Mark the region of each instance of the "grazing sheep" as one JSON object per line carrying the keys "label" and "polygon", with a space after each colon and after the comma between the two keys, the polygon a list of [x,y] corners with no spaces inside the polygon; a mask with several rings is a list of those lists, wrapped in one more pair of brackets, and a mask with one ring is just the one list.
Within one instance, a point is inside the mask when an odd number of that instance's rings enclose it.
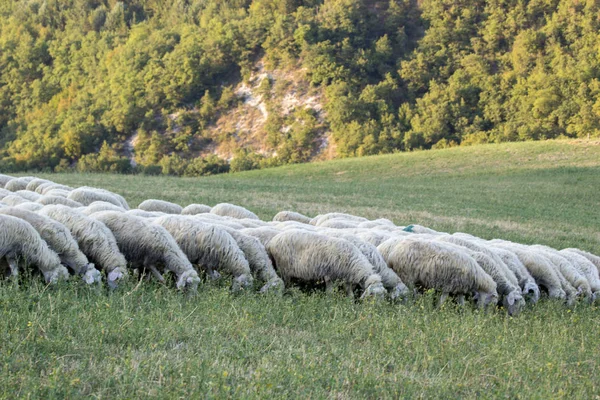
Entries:
{"label": "grazing sheep", "polygon": [[364,230],[360,232],[356,233],[356,236],[362,240],[366,241],[377,247],[378,246],[385,241],[393,237],[391,233],[384,231],[370,229],[368,230]]}
{"label": "grazing sheep", "polygon": [[244,234],[237,230],[228,226],[219,224],[213,224],[222,228],[232,236],[242,251],[249,264],[251,272],[256,279],[266,284],[260,290],[261,294],[268,291],[280,292],[283,288],[284,284],[280,277],[276,273],[271,260],[265,248],[257,238]]}
{"label": "grazing sheep", "polygon": [[257,238],[265,247],[272,238],[283,231],[269,226],[261,226],[263,227],[251,228],[246,228],[239,231],[242,233]]}
{"label": "grazing sheep", "polygon": [[59,184],[52,182],[50,183],[46,183],[41,185],[37,187],[35,191],[40,194],[45,195],[51,190],[60,189],[68,191],[74,190],[70,186]]}
{"label": "grazing sheep", "polygon": [[55,183],[51,181],[46,179],[43,179],[38,178],[31,180],[27,185],[26,190],[35,192],[37,188],[38,187],[43,184],[48,183]]}
{"label": "grazing sheep", "polygon": [[463,251],[458,251],[456,246],[448,243],[424,239],[410,238],[392,238],[379,245],[378,249],[390,268],[395,271],[403,282],[411,287],[419,286],[428,289],[435,289],[443,292],[439,302],[441,305],[450,294],[459,296],[460,301],[467,295],[475,293],[479,306],[484,307],[491,303],[496,304],[498,300],[497,286],[495,281],[480,267],[476,260]]}
{"label": "grazing sheep", "polygon": [[108,193],[102,192],[97,189],[88,188],[84,187],[82,188],[80,187],[69,192],[67,198],[73,201],[80,203],[85,206],[87,206],[94,202],[99,201],[110,203],[122,208],[120,201],[114,196]]}
{"label": "grazing sheep", "polygon": [[346,220],[341,218],[332,218],[334,219],[329,219],[322,222],[317,226],[322,228],[343,229],[352,229],[358,227],[358,223],[355,221]]}
{"label": "grazing sheep", "polygon": [[115,238],[112,232],[102,223],[72,208],[61,205],[48,205],[38,212],[38,214],[47,216],[57,221],[67,227],[77,242],[81,251],[99,268],[105,271],[107,275],[107,282],[110,288],[115,288],[118,280],[125,278],[128,274],[127,269],[127,264],[125,258],[119,249]]}
{"label": "grazing sheep", "polygon": [[10,191],[15,192],[19,190],[25,190],[27,186],[28,183],[34,179],[36,178],[34,177],[17,177],[19,178],[14,178],[7,182],[4,186],[4,188]]}
{"label": "grazing sheep", "polygon": [[600,257],[591,253],[575,248],[567,248],[562,250],[569,252],[576,253],[586,258],[595,265],[598,270],[600,271]]}
{"label": "grazing sheep", "polygon": [[297,212],[289,211],[281,211],[274,216],[272,220],[279,222],[290,221],[294,221],[299,222],[305,224],[309,224],[312,219],[304,215]]}
{"label": "grazing sheep", "polygon": [[162,226],[154,225],[148,221],[125,213],[113,211],[101,211],[90,216],[103,223],[113,232],[120,250],[134,267],[143,267],[151,271],[158,280],[163,281],[165,280],[157,269],[157,265],[163,265],[165,269],[174,273],[177,277],[177,288],[189,290],[195,292],[200,281],[196,271],[179,247],[173,237]]}
{"label": "grazing sheep", "polygon": [[386,262],[375,246],[367,242],[360,239],[354,235],[343,231],[333,229],[319,232],[329,237],[333,237],[346,240],[356,246],[372,265],[375,272],[381,276],[383,286],[387,289],[390,295],[391,299],[396,299],[400,297],[405,297],[409,294],[409,290],[394,271],[388,267]]}
{"label": "grazing sheep", "polygon": [[111,196],[116,199],[121,204],[119,204],[123,209],[127,210],[131,209],[130,208],[127,201],[126,201],[124,197],[117,193],[104,189],[86,186],[83,186],[78,189],[85,189],[94,191],[100,193],[106,194]]}
{"label": "grazing sheep", "polygon": [[38,200],[41,196],[40,194],[31,191],[25,190],[20,190],[15,192],[15,194],[29,201],[34,202]]}
{"label": "grazing sheep", "polygon": [[27,202],[25,203],[21,203],[14,207],[17,208],[34,212],[36,212],[45,207],[41,204],[33,202]]}
{"label": "grazing sheep", "polygon": [[[575,296],[580,294],[590,301],[592,301],[592,291],[589,283],[586,277],[576,268],[573,265],[563,254],[552,248],[540,245],[529,246],[532,249],[539,252],[551,261],[562,275],[576,291]],[[569,291],[564,289],[568,296],[571,291],[568,285],[565,285]],[[575,301],[574,297],[568,300]]]}
{"label": "grazing sheep", "polygon": [[52,189],[48,191],[47,191],[45,195],[48,196],[57,196],[66,198],[69,196],[70,192],[66,190],[62,189]]}
{"label": "grazing sheep", "polygon": [[381,226],[396,227],[396,226],[393,222],[388,219],[382,218],[374,220],[359,223],[358,226],[360,228],[370,229],[373,228],[377,228]]}
{"label": "grazing sheep", "polygon": [[491,246],[501,247],[514,253],[528,270],[535,280],[538,287],[546,289],[550,298],[555,298],[563,300],[566,299],[566,294],[562,288],[561,281],[556,272],[556,270],[550,261],[546,258],[530,250],[526,246],[515,243],[495,239],[488,242]]}
{"label": "grazing sheep", "polygon": [[426,227],[419,225],[415,224],[411,224],[403,228],[402,230],[406,232],[420,234],[442,234],[442,233]]}
{"label": "grazing sheep", "polygon": [[289,284],[292,278],[310,282],[323,280],[327,283],[338,281],[343,281],[346,285],[347,290],[351,290],[351,285],[360,285],[364,290],[362,297],[383,297],[386,292],[381,281],[381,276],[374,271],[373,267],[359,249],[347,241],[319,234],[301,230],[283,232],[273,238],[267,245],[267,250],[274,262],[285,283]]}
{"label": "grazing sheep", "polygon": [[36,202],[43,205],[64,205],[73,208],[83,207],[82,204],[66,198],[58,196],[48,196],[44,195],[39,199]]}
{"label": "grazing sheep", "polygon": [[252,212],[240,206],[235,205],[227,203],[221,203],[216,205],[211,209],[210,213],[222,216],[227,216],[238,219],[248,218],[249,219],[259,220],[258,216]]}
{"label": "grazing sheep", "polygon": [[80,251],[77,243],[71,234],[67,227],[50,218],[33,212],[15,208],[6,208],[0,210],[0,214],[7,215],[22,219],[30,224],[47,244],[59,257],[62,264],[70,269],[77,275],[85,275],[84,280],[88,283],[100,282],[100,272],[95,269],[93,264],[89,263],[87,257]]}
{"label": "grazing sheep", "polygon": [[209,275],[214,277],[213,270],[226,271],[233,276],[232,290],[237,291],[252,286],[253,280],[248,262],[233,237],[220,227],[203,223],[191,218],[178,215],[167,215],[156,219],[153,223],[161,226],[169,232],[192,264],[206,267]]}
{"label": "grazing sheep", "polygon": [[30,202],[17,194],[13,194],[11,195],[5,196],[1,201],[6,204],[11,206],[15,206],[20,204]]}
{"label": "grazing sheep", "polygon": [[6,189],[0,188],[0,199],[4,198],[5,197],[10,195],[14,195],[15,193],[10,191]]}
{"label": "grazing sheep", "polygon": [[60,264],[60,260],[57,254],[50,250],[46,243],[29,223],[21,219],[7,215],[0,215],[0,225],[2,228],[0,231],[0,259],[6,258],[11,272],[11,276],[16,279],[19,273],[18,263],[22,260],[29,265],[35,265],[43,275],[46,283],[55,283],[61,280],[68,279],[69,274],[66,268]]}
{"label": "grazing sheep", "polygon": [[183,209],[180,205],[166,201],[153,199],[149,199],[142,202],[137,208],[144,211],[153,212],[161,212],[167,214],[181,214]]}
{"label": "grazing sheep", "polygon": [[207,205],[201,204],[191,204],[182,209],[181,214],[184,215],[195,215],[199,214],[210,213],[211,209],[211,207]]}
{"label": "grazing sheep", "polygon": [[227,227],[237,230],[245,229],[245,226],[237,222],[237,219],[215,218],[214,219],[215,215],[211,214],[197,214],[192,217],[207,223],[211,223],[216,224]]}
{"label": "grazing sheep", "polygon": [[102,201],[95,201],[90,204],[80,211],[86,215],[90,215],[96,212],[103,211],[115,211],[126,212],[120,205],[118,206],[111,203],[106,202]]}
{"label": "grazing sheep", "polygon": [[342,219],[348,221],[352,221],[357,223],[366,222],[368,221],[368,219],[361,217],[345,213],[333,212],[335,213],[330,213],[319,215],[313,218],[310,222],[311,225],[319,226],[328,220],[333,219]]}
{"label": "grazing sheep", "polygon": [[586,277],[589,283],[595,299],[600,295],[600,279],[599,275],[598,270],[592,262],[584,256],[576,252],[568,250],[562,250],[558,252],[569,260],[574,267],[581,273]]}
{"label": "grazing sheep", "polygon": [[10,181],[16,178],[8,175],[0,174],[0,188],[4,188],[5,185]]}
{"label": "grazing sheep", "polygon": [[539,299],[540,294],[538,285],[536,284],[535,280],[524,265],[514,253],[508,250],[498,247],[489,246],[489,249],[499,256],[506,265],[516,276],[523,293],[525,295],[535,304]]}
{"label": "grazing sheep", "polygon": [[171,215],[173,214],[169,214],[160,212],[153,212],[136,209],[126,211],[127,214],[143,218],[156,218],[161,217],[167,215]]}
{"label": "grazing sheep", "polygon": [[280,222],[273,224],[275,225],[270,225],[278,229],[284,230],[293,229],[301,229],[316,232],[316,227],[312,225],[310,225],[295,221],[283,221],[285,222]]}

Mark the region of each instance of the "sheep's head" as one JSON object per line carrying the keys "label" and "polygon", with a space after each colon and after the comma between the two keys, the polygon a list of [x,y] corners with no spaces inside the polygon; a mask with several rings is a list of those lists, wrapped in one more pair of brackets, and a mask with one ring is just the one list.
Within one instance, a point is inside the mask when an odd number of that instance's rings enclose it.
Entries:
{"label": "sheep's head", "polygon": [[516,315],[519,313],[524,304],[524,301],[521,295],[517,291],[513,291],[504,297],[503,302],[504,307],[510,316]]}
{"label": "sheep's head", "polygon": [[84,274],[83,279],[87,284],[92,284],[96,282],[100,284],[102,281],[102,277],[100,271],[97,270],[94,266],[94,264],[88,264],[88,267]]}
{"label": "sheep's head", "polygon": [[190,293],[195,293],[200,282],[200,279],[196,271],[192,269],[185,272],[178,278],[177,285],[177,289],[188,291]]}
{"label": "sheep's head", "polygon": [[540,291],[538,285],[533,282],[529,282],[525,284],[525,285],[522,292],[531,302],[535,304],[539,299],[540,295]]}
{"label": "sheep's head", "polygon": [[253,284],[253,279],[251,275],[247,274],[243,274],[233,279],[231,291],[236,292],[241,291],[248,288],[251,288]]}
{"label": "sheep's head", "polygon": [[398,283],[395,287],[390,290],[389,295],[391,300],[404,299],[408,296],[410,292],[407,287],[403,284],[402,283]]}
{"label": "sheep's head", "polygon": [[127,276],[127,273],[123,268],[119,267],[115,267],[108,275],[107,283],[109,287],[109,288],[114,289],[116,288],[118,284],[117,282]]}
{"label": "sheep's head", "polygon": [[217,271],[215,270],[211,270],[208,275],[211,280],[219,280],[221,278],[221,274]]}
{"label": "sheep's head", "polygon": [[284,289],[284,285],[283,281],[279,278],[276,278],[269,281],[261,288],[259,292],[262,293],[269,293],[282,294]]}
{"label": "sheep's head", "polygon": [[62,280],[68,280],[70,275],[68,271],[64,266],[60,265],[57,268],[47,273],[44,273],[44,277],[46,281],[46,283],[52,284],[56,284],[58,282]]}
{"label": "sheep's head", "polygon": [[565,291],[561,288],[557,288],[553,287],[548,289],[549,296],[550,298],[554,298],[562,300],[564,300],[566,299],[566,295]]}
{"label": "sheep's head", "polygon": [[493,304],[497,304],[498,300],[498,295],[496,291],[492,292],[476,292],[474,295],[474,300],[476,300],[479,307],[482,308],[486,308],[488,305]]}
{"label": "sheep's head", "polygon": [[363,295],[362,293],[361,299],[369,298],[369,297],[377,299],[383,299],[387,293],[381,282],[376,282],[369,284],[365,289]]}

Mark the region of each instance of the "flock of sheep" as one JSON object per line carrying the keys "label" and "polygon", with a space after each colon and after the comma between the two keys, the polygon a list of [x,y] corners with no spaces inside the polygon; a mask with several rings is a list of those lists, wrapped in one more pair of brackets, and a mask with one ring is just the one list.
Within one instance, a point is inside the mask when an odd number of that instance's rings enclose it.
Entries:
{"label": "flock of sheep", "polygon": [[259,281],[260,292],[282,293],[283,287],[297,283],[305,285],[323,285],[328,292],[341,283],[349,295],[358,294],[362,297],[404,299],[422,290],[434,289],[440,293],[440,305],[451,295],[461,305],[467,299],[475,301],[480,308],[499,303],[513,316],[529,303],[537,302],[541,293],[570,305],[577,301],[594,302],[600,292],[600,257],[575,248],[559,250],[540,245],[525,245],[497,239],[486,240],[464,233],[446,234],[417,225],[397,226],[388,219],[371,220],[343,213],[330,213],[311,218],[295,212],[281,211],[269,222],[262,221],[250,210],[224,202],[213,207],[201,204],[191,204],[184,208],[176,204],[159,200],[147,200],[131,210],[123,197],[110,191],[91,187],[73,188],[40,178],[0,175],[0,272],[17,280],[21,268],[31,266],[33,271],[39,271],[49,284],[78,274],[88,284],[100,284],[104,278],[112,289],[132,272],[164,282],[166,273],[173,274],[178,289],[195,292],[200,282],[199,271],[203,271],[209,279],[220,279],[222,273],[232,280],[231,291],[252,290]]}

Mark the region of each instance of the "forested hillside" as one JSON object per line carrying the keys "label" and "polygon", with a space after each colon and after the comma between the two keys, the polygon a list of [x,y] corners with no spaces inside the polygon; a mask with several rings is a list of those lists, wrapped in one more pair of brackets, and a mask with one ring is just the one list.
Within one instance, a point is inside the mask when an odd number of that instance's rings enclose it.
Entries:
{"label": "forested hillside", "polygon": [[[489,0],[130,0],[0,0],[0,170],[30,169],[161,173],[191,176],[309,161],[316,158],[355,156],[478,143],[568,137],[600,137],[600,3],[590,0]],[[260,110],[256,116],[250,113],[250,105]]]}

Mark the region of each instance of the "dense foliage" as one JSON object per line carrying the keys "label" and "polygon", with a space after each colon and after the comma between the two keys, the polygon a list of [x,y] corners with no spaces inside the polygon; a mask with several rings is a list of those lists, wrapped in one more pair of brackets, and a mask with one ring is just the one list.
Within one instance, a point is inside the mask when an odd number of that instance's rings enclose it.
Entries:
{"label": "dense foliage", "polygon": [[239,101],[232,91],[233,86],[250,75],[258,59],[269,67],[306,71],[306,79],[325,92],[325,121],[339,157],[475,143],[600,135],[600,4],[594,1],[554,0],[489,0],[423,0],[418,3],[411,0],[113,0],[0,0],[0,168],[7,170],[34,168],[130,172],[129,157],[133,154],[137,169],[148,172],[191,176],[310,160],[316,149],[316,117],[300,109],[291,129],[281,129],[285,121],[276,115],[269,118],[264,134],[275,157],[267,157],[239,149],[231,165],[210,153],[207,127]]}

